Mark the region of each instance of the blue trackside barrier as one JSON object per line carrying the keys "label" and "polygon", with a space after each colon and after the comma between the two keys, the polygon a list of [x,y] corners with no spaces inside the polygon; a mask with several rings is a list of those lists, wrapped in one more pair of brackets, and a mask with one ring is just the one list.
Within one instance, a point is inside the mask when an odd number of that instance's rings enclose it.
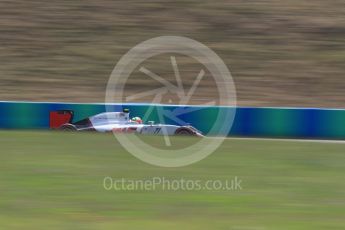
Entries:
{"label": "blue trackside barrier", "polygon": [[[296,108],[273,108],[225,107],[212,107],[182,106],[185,110],[192,108],[190,113],[180,115],[179,118],[185,122],[192,125],[204,133],[209,133],[220,111],[228,110],[231,112],[236,112],[235,118],[231,130],[224,135],[235,136],[260,137],[299,138],[332,139],[345,139],[345,110],[341,109]],[[0,102],[0,129],[49,129],[49,115],[50,111],[61,110],[74,110],[74,122],[90,116],[106,111],[105,104],[64,103],[32,102]],[[181,106],[167,105],[133,104],[114,104],[109,106],[114,111],[121,111],[123,107],[131,110],[131,116],[138,116],[142,117],[150,106],[172,111]],[[148,119],[158,122],[157,112],[153,112]],[[231,126],[231,119],[222,121],[222,126]],[[176,124],[176,121],[167,119],[165,123]]]}

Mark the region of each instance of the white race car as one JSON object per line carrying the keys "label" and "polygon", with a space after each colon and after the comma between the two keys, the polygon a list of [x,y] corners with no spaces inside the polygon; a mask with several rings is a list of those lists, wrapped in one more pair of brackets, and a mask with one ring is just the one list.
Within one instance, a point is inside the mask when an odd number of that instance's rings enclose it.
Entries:
{"label": "white race car", "polygon": [[152,135],[181,135],[198,136],[203,137],[202,133],[198,130],[191,126],[182,126],[163,124],[154,124],[154,122],[150,122],[147,124],[143,124],[142,120],[138,117],[130,118],[128,109],[124,109],[123,112],[106,112],[95,115],[88,118],[83,119],[77,122],[73,122],[73,111],[69,110],[64,110],[54,111],[50,112],[50,128],[55,129],[67,131],[93,131],[104,132],[127,133],[149,134]]}

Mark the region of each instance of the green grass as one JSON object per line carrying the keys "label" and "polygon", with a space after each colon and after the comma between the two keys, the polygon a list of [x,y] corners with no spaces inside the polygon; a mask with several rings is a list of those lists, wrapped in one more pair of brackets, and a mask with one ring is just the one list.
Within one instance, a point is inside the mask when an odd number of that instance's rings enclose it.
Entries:
{"label": "green grass", "polygon": [[[259,229],[345,229],[345,198],[344,193],[345,157],[343,144],[311,143],[253,140],[228,140],[213,154],[206,159],[188,167],[176,168],[162,168],[149,165],[138,160],[124,150],[111,135],[81,133],[27,132],[18,132],[0,131],[0,229],[173,229]],[[163,191],[159,189],[152,191],[108,191],[103,188],[103,180],[107,175],[113,178],[148,179],[159,176],[169,179],[222,180],[230,179],[236,176],[242,180],[242,191]],[[188,143],[194,140],[187,138],[180,138],[173,141]],[[155,137],[147,137],[147,142],[155,141]]]}

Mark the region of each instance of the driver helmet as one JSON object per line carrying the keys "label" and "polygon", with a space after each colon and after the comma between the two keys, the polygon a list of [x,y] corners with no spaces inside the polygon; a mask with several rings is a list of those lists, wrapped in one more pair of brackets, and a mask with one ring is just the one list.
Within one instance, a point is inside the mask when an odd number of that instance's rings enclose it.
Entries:
{"label": "driver helmet", "polygon": [[134,117],[130,120],[135,123],[142,124],[142,119],[139,117]]}

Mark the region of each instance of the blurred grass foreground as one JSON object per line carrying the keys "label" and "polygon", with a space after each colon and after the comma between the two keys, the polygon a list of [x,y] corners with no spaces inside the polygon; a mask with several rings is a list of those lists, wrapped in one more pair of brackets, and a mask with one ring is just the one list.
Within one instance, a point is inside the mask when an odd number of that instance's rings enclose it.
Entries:
{"label": "blurred grass foreground", "polygon": [[[41,132],[10,132],[0,131],[0,229],[167,229],[231,229],[242,230],[247,229],[284,230],[301,229],[305,230],[344,229],[345,197],[344,171],[345,165],[344,144],[291,142],[258,140],[228,140],[212,155],[206,159],[191,166],[180,168],[162,168],[151,166],[140,161],[125,151],[112,135]],[[104,177],[133,179],[140,180],[153,178],[158,176],[169,179],[208,180],[226,180],[236,176],[242,180],[242,189],[237,191],[216,190],[212,191],[198,191],[188,190],[164,191],[160,189],[149,191],[138,190],[126,191],[106,190],[103,186]],[[193,140],[188,138],[178,138],[174,140],[186,144]],[[154,142],[159,137],[146,137],[147,141]]]}
{"label": "blurred grass foreground", "polygon": [[[122,1],[100,0],[69,1],[65,0],[43,1],[12,0],[0,2],[0,100],[58,101],[79,102],[103,102],[105,87],[111,72],[115,65],[130,48],[147,39],[163,35],[186,36],[201,42],[213,49],[224,61],[231,70],[237,89],[239,105],[252,106],[281,106],[332,107],[344,108],[345,103],[344,80],[345,64],[345,1],[339,0],[326,1],[316,0],[275,0],[241,1],[237,0],[205,1],[190,0],[186,1]],[[178,56],[176,61],[181,67],[181,75],[187,88],[190,87],[196,75],[196,70]],[[151,82],[141,80],[146,77],[139,74],[129,85],[127,93],[131,94],[145,89]],[[162,58],[155,63],[155,71],[168,80],[173,72],[166,59]],[[200,99],[214,96],[210,82],[205,81],[200,86]]]}

